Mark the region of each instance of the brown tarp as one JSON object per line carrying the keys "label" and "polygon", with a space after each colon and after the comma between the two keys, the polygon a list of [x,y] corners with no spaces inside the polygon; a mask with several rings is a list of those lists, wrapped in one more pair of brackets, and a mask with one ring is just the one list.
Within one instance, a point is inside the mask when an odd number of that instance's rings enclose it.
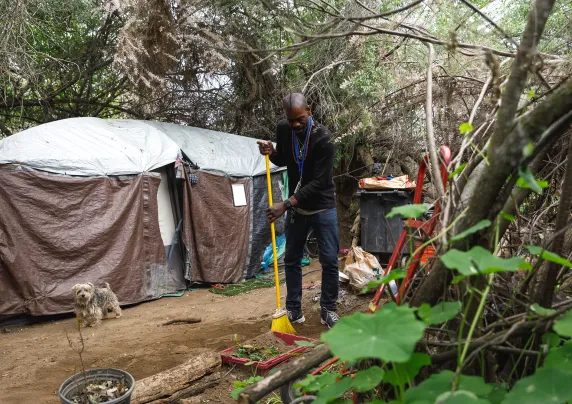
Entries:
{"label": "brown tarp", "polygon": [[[251,202],[250,187],[250,179],[241,179],[219,176],[209,173],[200,171],[194,172],[198,177],[198,184],[191,185],[185,170],[183,216],[183,239],[190,255],[190,277],[193,282],[218,283],[235,283],[242,280],[245,272],[249,250],[250,238],[250,206]],[[232,190],[232,184],[244,184],[247,206],[235,207]]]}
{"label": "brown tarp", "polygon": [[71,289],[75,283],[93,282],[98,287],[108,281],[122,304],[135,303],[155,297],[161,292],[174,290],[173,280],[165,278],[167,258],[160,234],[157,211],[157,193],[160,177],[145,174],[125,179],[103,177],[93,178],[58,176],[32,171],[14,170],[0,167],[0,314],[24,314],[41,315],[67,312],[73,310]]}

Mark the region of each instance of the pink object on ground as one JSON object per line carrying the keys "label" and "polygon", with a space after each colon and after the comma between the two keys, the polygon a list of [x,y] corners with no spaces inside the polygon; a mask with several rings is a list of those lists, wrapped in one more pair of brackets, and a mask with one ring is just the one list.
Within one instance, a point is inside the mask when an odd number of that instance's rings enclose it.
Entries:
{"label": "pink object on ground", "polygon": [[277,365],[289,359],[296,354],[304,352],[307,350],[312,349],[312,347],[302,346],[295,345],[295,341],[307,341],[315,344],[317,342],[309,338],[290,334],[282,333],[276,331],[272,333],[278,338],[285,342],[288,345],[292,345],[293,347],[292,351],[287,352],[263,362],[251,361],[247,358],[240,358],[232,355],[233,347],[228,348],[222,351],[221,354],[222,362],[226,364],[230,364],[232,363],[244,365],[251,362],[252,367],[262,371],[266,371],[271,369]]}

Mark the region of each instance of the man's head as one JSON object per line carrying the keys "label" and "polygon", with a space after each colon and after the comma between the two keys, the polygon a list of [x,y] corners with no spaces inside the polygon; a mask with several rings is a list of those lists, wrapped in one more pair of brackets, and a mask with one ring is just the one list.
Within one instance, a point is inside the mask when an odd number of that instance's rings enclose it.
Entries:
{"label": "man's head", "polygon": [[311,114],[311,110],[304,95],[300,93],[292,93],[283,98],[283,108],[289,124],[292,129],[297,133],[304,133],[307,127],[308,122],[308,118]]}

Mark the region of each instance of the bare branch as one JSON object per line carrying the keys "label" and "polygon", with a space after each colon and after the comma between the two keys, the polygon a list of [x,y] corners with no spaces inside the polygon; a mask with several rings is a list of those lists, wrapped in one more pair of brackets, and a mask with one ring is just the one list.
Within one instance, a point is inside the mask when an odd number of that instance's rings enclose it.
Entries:
{"label": "bare branch", "polygon": [[434,57],[434,49],[431,43],[425,45],[428,47],[428,57],[427,80],[426,103],[425,107],[426,113],[426,132],[430,158],[431,164],[430,163],[431,178],[434,183],[440,200],[443,201],[445,196],[445,190],[440,173],[439,164],[433,126],[433,99],[432,95],[433,87],[432,66]]}
{"label": "bare branch", "polygon": [[[351,17],[335,16],[337,17],[346,19],[350,21],[364,21],[381,18],[400,13],[407,10],[412,8],[422,3],[424,0],[416,0],[411,3],[400,8],[381,13],[360,17]],[[367,10],[372,12],[374,11],[370,9],[357,0],[355,1]]]}
{"label": "bare branch", "polygon": [[[297,35],[308,38],[311,40],[318,40],[331,39],[352,36],[369,36],[379,34],[385,34],[409,38],[418,40],[424,43],[430,43],[436,45],[448,46],[449,42],[419,35],[376,27],[370,27],[370,31],[357,31],[353,30],[349,31],[319,35],[314,35],[306,33],[303,33],[292,30],[291,32]],[[516,57],[516,53],[502,51],[482,45],[478,45],[462,43],[455,44],[458,48],[473,49],[484,52],[489,51],[496,55],[514,58]],[[262,49],[256,51],[258,52],[272,51],[281,52],[295,49],[299,46],[295,44],[289,46],[273,49]],[[557,56],[546,54],[541,54],[546,57],[550,58],[561,59]],[[238,50],[226,49],[231,51],[246,52],[242,50]],[[471,56],[476,56],[480,54],[476,54]]]}
{"label": "bare branch", "polygon": [[318,70],[311,75],[304,86],[302,92],[303,93],[305,92],[308,86],[315,76],[324,71],[332,68],[338,65],[345,63],[353,62],[357,60],[355,59],[348,59],[350,60],[345,60],[334,62]]}
{"label": "bare branch", "polygon": [[518,47],[518,45],[513,39],[510,35],[509,35],[493,21],[485,14],[467,0],[462,0],[460,1],[476,13],[478,14],[492,26],[502,34],[510,43],[516,47]]}

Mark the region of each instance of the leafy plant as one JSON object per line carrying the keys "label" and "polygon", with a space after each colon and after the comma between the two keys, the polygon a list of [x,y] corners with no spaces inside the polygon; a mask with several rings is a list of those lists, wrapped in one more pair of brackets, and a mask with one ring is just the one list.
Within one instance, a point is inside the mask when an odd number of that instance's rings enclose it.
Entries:
{"label": "leafy plant", "polygon": [[[417,344],[428,326],[439,325],[460,315],[462,308],[460,301],[442,302],[432,307],[426,304],[415,309],[390,303],[383,306],[375,313],[368,315],[358,313],[342,318],[334,328],[321,336],[324,342],[328,343],[333,354],[350,363],[365,359],[375,359],[377,363],[355,373],[352,377],[342,372],[328,372],[315,376],[309,375],[296,386],[304,393],[315,394],[317,403],[338,402],[348,392],[377,394],[378,389],[392,386],[394,401],[375,400],[371,403],[417,404],[424,403],[464,403],[497,404],[553,402],[558,403],[572,401],[572,386],[565,381],[572,375],[572,340],[561,340],[572,337],[572,311],[568,311],[554,320],[554,333],[545,333],[541,341],[547,353],[544,363],[534,374],[522,378],[510,389],[507,384],[487,384],[482,376],[469,376],[461,373],[476,324],[481,315],[490,287],[490,281],[495,273],[531,268],[520,256],[507,259],[498,257],[480,247],[475,247],[468,251],[451,250],[441,258],[449,269],[458,271],[465,277],[482,276],[487,281],[476,315],[471,321],[467,337],[458,343],[459,355],[457,371],[445,370],[432,374],[420,383],[414,384],[422,369],[432,365],[431,356],[415,351]],[[533,319],[553,319],[559,312],[534,304],[529,309]],[[550,253],[544,257],[562,264],[566,263],[557,254]],[[533,247],[528,250],[542,257],[543,250]],[[477,292],[469,288],[469,295]]]}
{"label": "leafy plant", "polygon": [[408,204],[410,205],[405,205],[394,207],[391,210],[386,216],[387,218],[391,218],[397,215],[400,215],[406,218],[417,218],[421,216],[428,211],[428,207],[423,204]]}
{"label": "leafy plant", "polygon": [[232,398],[236,400],[244,389],[250,385],[255,383],[264,379],[262,376],[256,376],[256,375],[242,381],[238,380],[237,380],[233,382],[234,389],[231,394]]}

